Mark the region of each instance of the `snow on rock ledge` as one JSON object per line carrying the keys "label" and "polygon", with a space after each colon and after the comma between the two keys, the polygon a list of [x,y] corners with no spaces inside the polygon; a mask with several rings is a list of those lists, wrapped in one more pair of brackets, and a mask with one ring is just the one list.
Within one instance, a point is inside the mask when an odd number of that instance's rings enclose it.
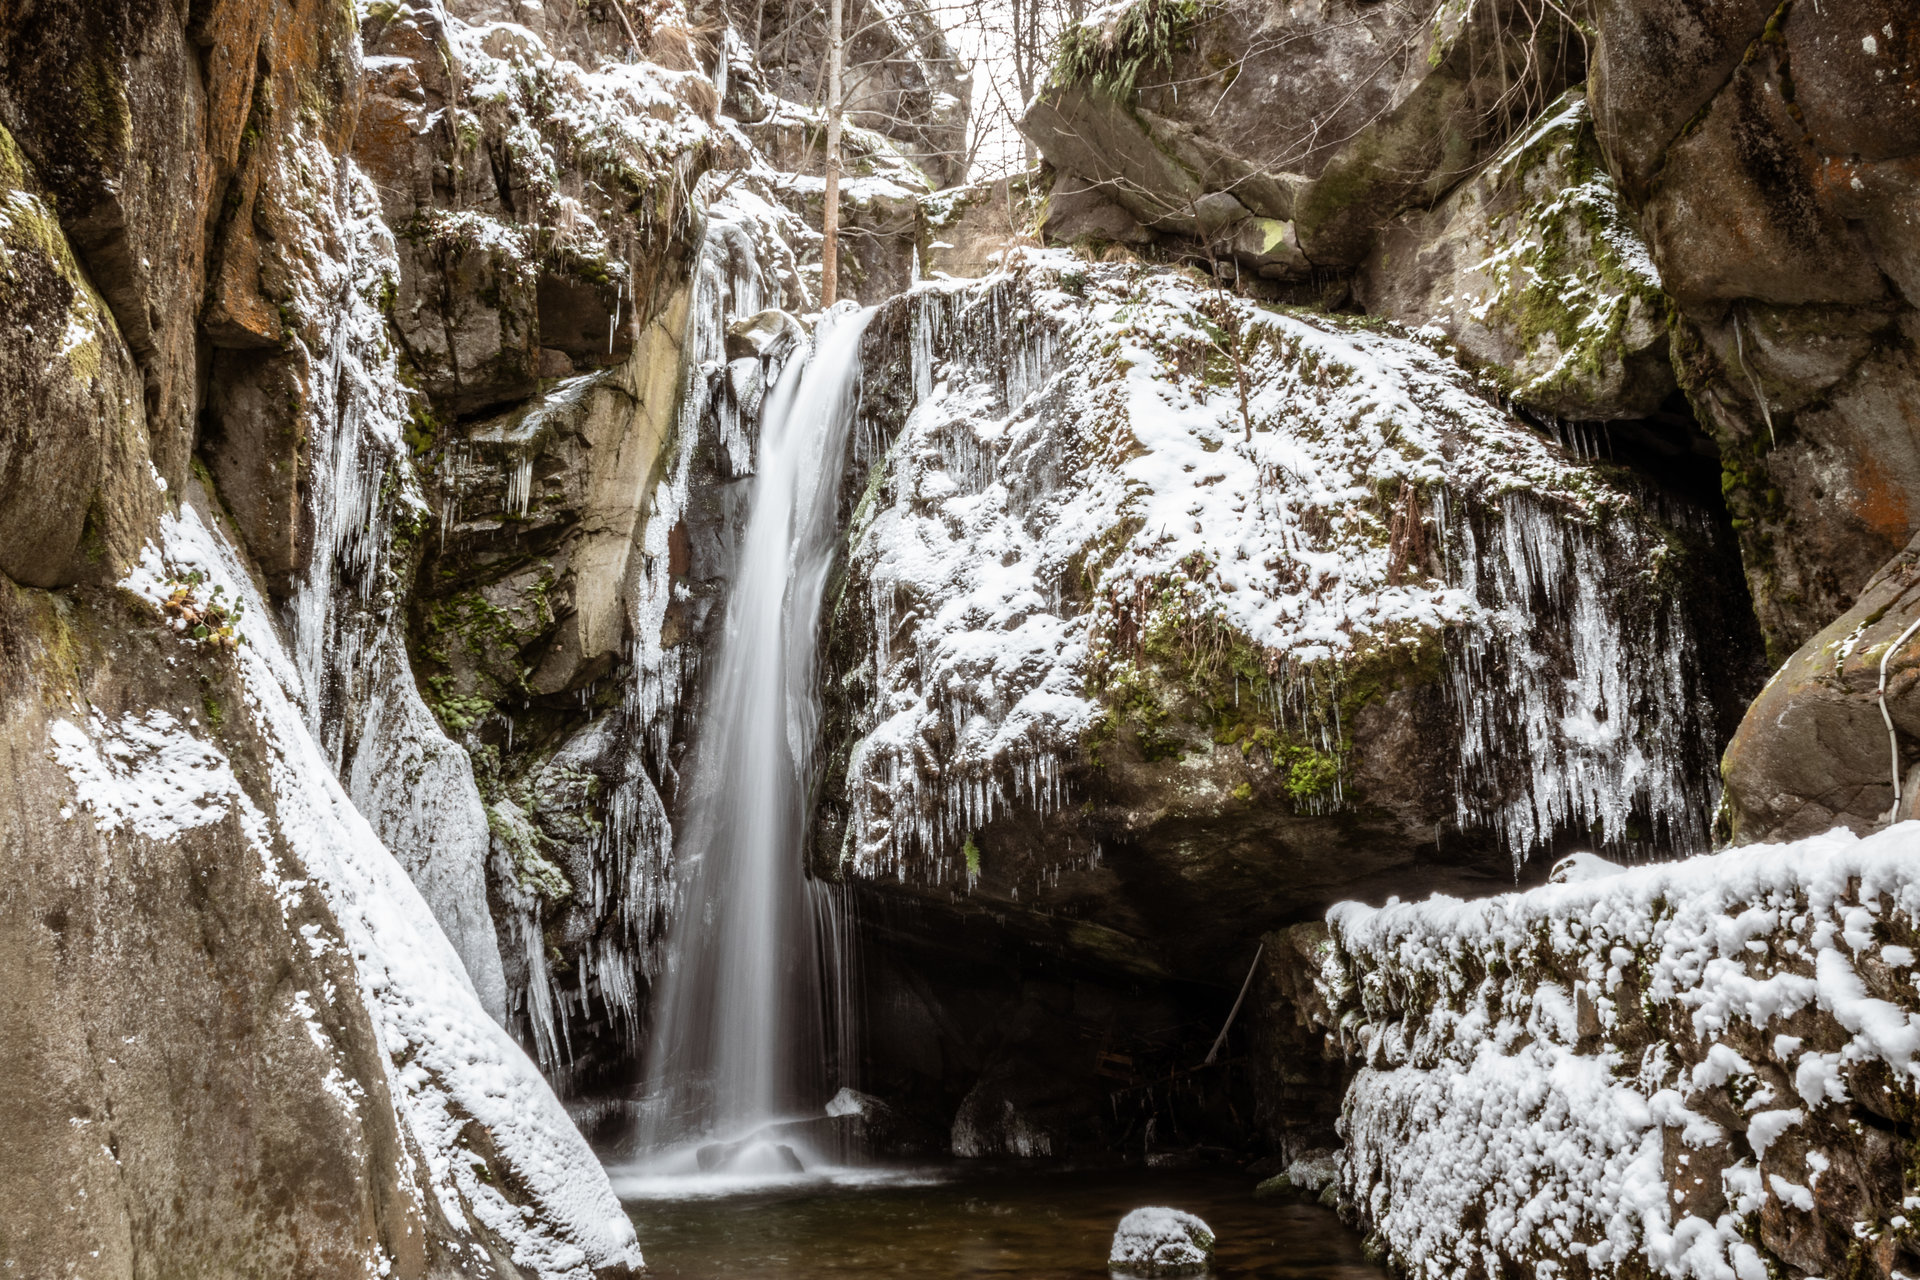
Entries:
{"label": "snow on rock ledge", "polygon": [[1493,1275],[1660,1275],[1715,1280],[1914,1274],[1920,1262],[1914,1119],[1920,1115],[1920,992],[1913,967],[1920,940],[1920,823],[1905,823],[1863,839],[1841,830],[1791,844],[1751,847],[1468,903],[1444,897],[1376,910],[1348,903],[1332,910],[1318,988],[1340,1045],[1361,1065],[1344,1102],[1342,1200],[1414,1280]]}

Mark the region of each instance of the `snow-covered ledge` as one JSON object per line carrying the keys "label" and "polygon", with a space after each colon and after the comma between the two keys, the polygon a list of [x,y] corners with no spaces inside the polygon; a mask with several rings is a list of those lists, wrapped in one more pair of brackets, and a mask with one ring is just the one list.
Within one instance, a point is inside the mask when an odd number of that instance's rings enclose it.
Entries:
{"label": "snow-covered ledge", "polygon": [[1372,909],[1348,903],[1332,910],[1317,985],[1331,1039],[1358,1069],[1343,1104],[1342,1203],[1409,1277],[1655,1275],[1720,1280],[1920,1274],[1920,1140],[1920,994],[1913,969],[1920,942],[1920,823],[1908,822],[1863,839],[1841,830],[1791,844],[1752,847],[1620,872],[1588,859],[1567,882],[1470,903],[1447,898]]}

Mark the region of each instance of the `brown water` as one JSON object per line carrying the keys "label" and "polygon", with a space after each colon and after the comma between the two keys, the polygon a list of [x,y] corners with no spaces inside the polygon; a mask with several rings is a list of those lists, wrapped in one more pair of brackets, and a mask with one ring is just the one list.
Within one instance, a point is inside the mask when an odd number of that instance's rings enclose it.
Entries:
{"label": "brown water", "polygon": [[802,1185],[722,1196],[627,1200],[653,1280],[866,1280],[877,1277],[953,1280],[978,1277],[1020,1277],[1035,1280],[1106,1280],[1108,1247],[1120,1218],[1133,1208],[1158,1204],[1184,1209],[1203,1217],[1217,1234],[1214,1280],[1385,1280],[1382,1269],[1364,1260],[1358,1239],[1318,1205],[1255,1199],[1250,1175],[1186,1171],[1037,1172],[1029,1169],[986,1170],[969,1166],[862,1183]]}

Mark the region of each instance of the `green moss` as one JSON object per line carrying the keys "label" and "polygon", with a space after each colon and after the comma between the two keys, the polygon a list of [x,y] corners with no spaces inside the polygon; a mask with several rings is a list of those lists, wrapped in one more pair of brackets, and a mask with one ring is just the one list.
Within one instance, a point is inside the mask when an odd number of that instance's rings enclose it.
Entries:
{"label": "green moss", "polygon": [[1535,399],[1593,383],[1620,357],[1627,326],[1638,311],[1662,318],[1670,315],[1670,303],[1656,283],[1624,261],[1612,246],[1639,238],[1613,197],[1592,126],[1576,102],[1577,88],[1547,108],[1545,116],[1563,118],[1558,126],[1530,136],[1524,147],[1499,157],[1487,171],[1495,184],[1524,191],[1530,174],[1552,165],[1551,188],[1505,218],[1490,274],[1499,286],[1488,311],[1516,329],[1522,350],[1559,352],[1549,371],[1521,385],[1514,370],[1496,367],[1489,371],[1507,392],[1524,391]]}
{"label": "green moss", "polygon": [[[1249,761],[1276,771],[1281,789],[1298,812],[1323,812],[1342,803],[1354,745],[1351,732],[1362,710],[1400,688],[1438,681],[1445,657],[1438,633],[1416,632],[1363,640],[1348,658],[1296,667],[1229,624],[1206,583],[1212,566],[1199,556],[1119,602],[1107,597],[1103,640],[1090,661],[1086,693],[1104,706],[1083,743],[1094,766],[1103,767],[1113,746],[1129,741],[1145,761],[1178,761],[1196,740],[1238,748]],[[1252,788],[1244,783],[1234,798],[1252,800]]]}
{"label": "green moss", "polygon": [[562,869],[546,857],[544,851],[551,842],[523,814],[516,818],[500,814],[496,805],[486,810],[490,832],[508,856],[513,867],[516,881],[522,889],[554,905],[565,902],[573,895],[573,888]]}
{"label": "green moss", "polygon": [[454,677],[442,674],[428,677],[425,701],[450,735],[458,736],[465,733],[494,710],[495,703],[492,699],[476,695],[460,693]]}
{"label": "green moss", "polygon": [[967,873],[970,879],[977,879],[981,871],[981,853],[973,835],[969,833],[963,845],[962,852]]}
{"label": "green moss", "polygon": [[1063,31],[1049,77],[1053,86],[1084,85],[1123,103],[1135,95],[1142,74],[1171,67],[1173,55],[1184,47],[1192,29],[1211,7],[1210,0],[1138,0],[1113,20],[1111,39],[1090,24],[1072,23]]}

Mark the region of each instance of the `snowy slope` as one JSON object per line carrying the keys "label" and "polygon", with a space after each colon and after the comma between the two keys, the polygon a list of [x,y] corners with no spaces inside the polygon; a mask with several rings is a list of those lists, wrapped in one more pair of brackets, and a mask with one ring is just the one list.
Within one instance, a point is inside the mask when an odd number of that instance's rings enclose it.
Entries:
{"label": "snowy slope", "polygon": [[[311,887],[323,894],[352,954],[364,1001],[385,1051],[390,1089],[403,1123],[427,1161],[424,1180],[455,1228],[477,1222],[507,1245],[515,1265],[542,1278],[585,1278],[601,1267],[642,1265],[634,1233],[598,1163],[531,1061],[482,1007],[464,967],[418,891],[342,790],[300,711],[299,675],[260,596],[229,545],[204,519],[205,496],[198,494],[163,521],[163,542],[122,585],[158,605],[197,571],[196,595],[244,602],[237,628],[246,639],[234,655],[246,685],[249,714],[268,745],[270,795],[249,795],[218,748],[161,708],[112,726],[98,720],[55,727],[56,751],[76,785],[77,799],[103,828],[125,823],[158,840],[237,810],[266,877],[289,907]],[[271,854],[277,836],[304,872],[304,879],[283,879]],[[359,1091],[344,1086],[332,1091],[343,1108],[363,1105]],[[476,1120],[486,1135],[478,1144],[468,1130]]]}

